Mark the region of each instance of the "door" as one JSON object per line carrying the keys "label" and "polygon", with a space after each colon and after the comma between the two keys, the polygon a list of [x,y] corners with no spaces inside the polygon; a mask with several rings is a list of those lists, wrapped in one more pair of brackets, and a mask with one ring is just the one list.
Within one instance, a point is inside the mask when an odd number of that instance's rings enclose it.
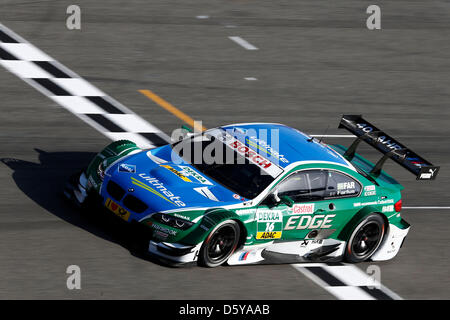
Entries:
{"label": "door", "polygon": [[356,197],[359,197],[361,193],[362,185],[355,179],[349,175],[336,170],[328,170],[327,177],[327,187],[325,193],[323,202],[328,206],[328,214],[333,215],[331,225],[329,229],[330,232],[334,230],[341,230],[350,220],[356,212],[360,210],[360,207],[355,207]]}
{"label": "door", "polygon": [[354,199],[361,191],[360,183],[348,175],[334,170],[314,169],[312,170],[303,170],[292,174],[285,179],[275,188],[274,193],[280,198],[288,195],[295,203],[290,207],[282,201],[277,204],[270,203],[273,197],[267,197],[256,212],[257,234],[257,240],[279,239],[288,240],[298,240],[311,238],[320,239],[326,239],[349,221],[358,209],[353,207]]}
{"label": "door", "polygon": [[333,219],[332,215],[328,214],[329,206],[324,200],[326,192],[327,182],[327,170],[318,170],[304,170],[293,174],[278,185],[277,189],[279,197],[288,196],[294,201],[294,205],[286,211],[283,221],[283,239],[290,240],[295,240],[308,238],[308,235],[314,230],[331,228]]}

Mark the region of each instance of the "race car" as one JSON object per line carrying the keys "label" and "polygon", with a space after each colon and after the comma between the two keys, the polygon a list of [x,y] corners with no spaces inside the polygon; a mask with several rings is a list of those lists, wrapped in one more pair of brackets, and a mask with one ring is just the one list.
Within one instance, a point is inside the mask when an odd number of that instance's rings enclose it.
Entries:
{"label": "race car", "polygon": [[[357,137],[348,149],[341,145],[330,145],[290,127],[281,124],[259,123],[232,124],[196,133],[185,131],[177,142],[149,149],[141,149],[131,141],[124,140],[113,142],[97,155],[83,172],[65,187],[64,194],[80,206],[96,203],[127,222],[143,226],[148,234],[147,253],[173,265],[196,264],[209,267],[215,267],[225,263],[232,265],[248,264],[345,261],[352,263],[387,260],[396,256],[411,226],[401,216],[401,185],[381,168],[386,160],[391,159],[416,175],[418,180],[434,180],[440,169],[358,115],[344,115],[339,124]],[[383,153],[380,160],[374,164],[355,152],[361,140]]]}

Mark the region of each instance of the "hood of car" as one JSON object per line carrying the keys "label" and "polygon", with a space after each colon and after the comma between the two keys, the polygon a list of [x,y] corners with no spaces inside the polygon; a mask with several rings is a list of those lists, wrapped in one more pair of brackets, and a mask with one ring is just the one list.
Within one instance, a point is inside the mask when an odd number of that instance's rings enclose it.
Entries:
{"label": "hood of car", "polygon": [[200,172],[193,166],[174,153],[170,145],[147,151],[142,151],[125,157],[111,165],[106,171],[104,184],[102,191],[106,196],[110,195],[108,184],[111,180],[126,192],[125,194],[134,196],[147,205],[146,213],[166,211],[180,209],[190,209],[208,207],[220,207],[227,205],[241,203],[247,199],[243,198]]}

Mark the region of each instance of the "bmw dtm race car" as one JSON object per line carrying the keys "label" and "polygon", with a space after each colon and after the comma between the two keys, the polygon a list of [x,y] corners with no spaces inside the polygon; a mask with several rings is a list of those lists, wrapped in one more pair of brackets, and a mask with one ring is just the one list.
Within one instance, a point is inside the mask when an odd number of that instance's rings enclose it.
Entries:
{"label": "bmw dtm race car", "polygon": [[[179,141],[151,149],[141,149],[133,142],[124,140],[113,142],[97,155],[83,172],[65,188],[65,196],[83,207],[93,197],[102,206],[125,221],[145,227],[149,235],[146,250],[152,255],[174,265],[196,262],[204,266],[213,267],[226,263],[233,265],[239,264],[344,261],[355,263],[367,260],[377,261],[392,259],[398,252],[411,226],[401,217],[402,202],[401,195],[402,186],[382,169],[384,162],[391,159],[416,175],[419,180],[434,180],[440,169],[357,115],[343,115],[339,127],[350,131],[357,137],[349,148],[339,145],[328,145],[297,130],[280,124],[265,124],[257,123],[228,125],[197,133],[187,133]],[[356,153],[357,146],[363,140],[384,155],[375,165]]]}

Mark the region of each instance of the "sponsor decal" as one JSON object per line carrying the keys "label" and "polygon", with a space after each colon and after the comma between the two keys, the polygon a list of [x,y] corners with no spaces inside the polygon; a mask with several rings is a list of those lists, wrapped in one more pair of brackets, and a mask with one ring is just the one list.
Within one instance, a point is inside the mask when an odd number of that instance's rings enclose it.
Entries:
{"label": "sponsor decal", "polygon": [[282,219],[282,212],[279,210],[258,210],[256,214],[257,226],[257,232],[256,239],[277,239],[281,238],[282,234],[282,228],[283,224]]}
{"label": "sponsor decal", "polygon": [[[396,150],[403,149],[404,147],[389,139],[385,136],[382,136],[378,137],[377,143],[381,144],[392,150]],[[366,133],[371,132],[373,131],[373,127],[370,126],[365,123],[356,123],[357,127]]]}
{"label": "sponsor decal", "polygon": [[132,183],[156,195],[166,201],[170,203],[179,207],[183,207],[187,205],[184,202],[180,200],[180,196],[176,196],[170,191],[157,179],[142,173],[138,175],[152,186],[150,186],[135,178],[131,176]]}
{"label": "sponsor decal", "polygon": [[310,214],[314,213],[315,204],[313,203],[311,204],[294,204],[290,213],[293,214]]}
{"label": "sponsor decal", "polygon": [[354,194],[356,190],[355,189],[355,182],[351,181],[352,182],[346,182],[338,183],[337,186],[337,194],[339,195]]}
{"label": "sponsor decal", "polygon": [[280,239],[282,234],[281,230],[276,232],[257,232],[257,236],[256,239]]}
{"label": "sponsor decal", "polygon": [[319,245],[323,244],[323,240],[321,239],[316,239],[312,240],[303,240],[301,244],[299,245],[302,247],[306,247],[310,245],[319,244]]}
{"label": "sponsor decal", "polygon": [[390,212],[394,211],[394,206],[392,205],[387,205],[389,206],[384,206],[383,205],[382,210],[383,214],[385,212]]}
{"label": "sponsor decal", "polygon": [[379,200],[378,199],[377,204],[385,204],[394,203],[394,199],[388,199],[386,200]]}
{"label": "sponsor decal", "polygon": [[259,210],[257,213],[257,221],[260,222],[282,222],[282,212],[279,210]]}
{"label": "sponsor decal", "polygon": [[[281,154],[279,154],[279,152],[273,148],[265,141],[256,137],[257,136],[251,136],[250,139],[247,138],[246,141],[248,144],[258,149],[263,151],[269,155],[270,156],[272,156],[276,158],[280,161],[286,164],[290,162]],[[252,141],[250,141],[251,138]]]}
{"label": "sponsor decal", "polygon": [[160,166],[165,168],[176,175],[177,176],[184,181],[189,182],[193,182],[188,178],[181,172],[175,169],[169,165],[160,165]]}
{"label": "sponsor decal", "polygon": [[190,217],[185,216],[177,213],[174,213],[174,216],[178,217],[182,219],[190,221]]}
{"label": "sponsor decal", "polygon": [[121,172],[135,173],[136,171],[136,167],[137,166],[133,165],[123,163],[118,166],[118,171]]}
{"label": "sponsor decal", "polygon": [[376,189],[375,185],[370,185],[365,187],[364,188],[364,196],[372,196],[376,195]]}
{"label": "sponsor decal", "polygon": [[421,173],[420,178],[421,179],[432,179],[437,169],[429,169],[429,172],[427,173]]}
{"label": "sponsor decal", "polygon": [[330,228],[334,217],[337,215],[332,214],[330,215],[309,215],[297,216],[299,215],[289,217],[288,221],[286,223],[284,230],[291,230],[295,229],[299,230],[308,229],[326,229]]}
{"label": "sponsor decal", "polygon": [[353,203],[354,207],[366,206],[370,205],[374,205],[387,204],[394,203],[394,200],[392,199],[388,199],[386,200],[381,200],[369,202],[363,202],[365,203],[357,202]]}
{"label": "sponsor decal", "polygon": [[168,235],[169,236],[168,234],[157,230],[156,232],[155,230],[154,236],[158,238],[163,240],[167,239]]}
{"label": "sponsor decal", "polygon": [[195,179],[202,184],[209,185],[213,185],[213,183],[212,183],[207,179],[193,169],[187,166],[178,166],[182,169],[182,173],[186,176],[191,177]]}
{"label": "sponsor decal", "polygon": [[338,183],[337,185],[337,189],[340,190],[351,189],[355,189],[355,182],[341,182],[343,183]]}
{"label": "sponsor decal", "polygon": [[241,197],[237,194],[233,194],[233,198],[239,200],[240,198]]}
{"label": "sponsor decal", "polygon": [[105,207],[106,207],[111,211],[122,219],[126,221],[128,221],[128,220],[130,216],[130,212],[120,206],[109,198],[108,198],[105,203]]}
{"label": "sponsor decal", "polygon": [[426,165],[425,162],[423,162],[420,158],[414,157],[407,157],[406,160],[410,161],[412,164],[418,167],[422,167],[422,166]]}
{"label": "sponsor decal", "polygon": [[248,251],[244,252],[240,255],[239,260],[240,261],[246,260],[249,255],[251,251]]}
{"label": "sponsor decal", "polygon": [[192,188],[196,191],[207,198],[214,201],[219,201],[215,195],[207,188],[209,187],[200,187],[198,188]]}
{"label": "sponsor decal", "polygon": [[256,209],[240,209],[242,210],[237,210],[236,213],[239,214],[251,214],[255,213]]}
{"label": "sponsor decal", "polygon": [[175,236],[178,233],[175,231],[167,228],[154,223],[152,223],[151,226],[154,229],[163,233],[165,233],[169,235]]}
{"label": "sponsor decal", "polygon": [[241,142],[233,138],[232,138],[230,142],[227,142],[227,146],[234,150],[238,153],[246,158],[251,162],[258,166],[264,171],[273,177],[277,177],[277,176],[284,171],[279,167],[253,150],[251,149]]}

